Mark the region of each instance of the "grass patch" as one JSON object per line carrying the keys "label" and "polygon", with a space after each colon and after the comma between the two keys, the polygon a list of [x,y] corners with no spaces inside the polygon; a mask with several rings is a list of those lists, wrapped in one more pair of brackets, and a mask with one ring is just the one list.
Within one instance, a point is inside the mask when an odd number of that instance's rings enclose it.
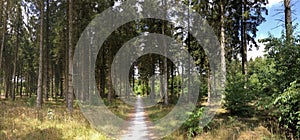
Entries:
{"label": "grass patch", "polygon": [[222,116],[220,117],[216,116],[209,124],[200,135],[199,135],[194,139],[199,140],[213,139],[216,140],[228,140],[226,139],[235,140],[266,140],[283,139],[280,134],[278,134],[266,127],[266,122],[265,122],[260,119],[256,117],[247,118],[245,117],[240,117]]}
{"label": "grass patch", "polygon": [[[44,104],[42,109],[38,113],[35,107],[28,103],[28,99],[17,98],[17,100],[13,102],[8,100],[1,100],[0,105],[0,110],[2,110],[0,114],[0,138],[6,140],[24,139],[25,140],[37,139],[58,140],[67,140],[71,139],[88,140],[107,140],[112,139],[94,129],[85,118],[79,108],[76,106],[72,115],[72,117],[70,117],[64,102],[48,102]],[[113,112],[122,118],[127,118],[128,112],[131,108],[120,101],[116,100],[116,102],[109,106],[112,112]]]}
{"label": "grass patch", "polygon": [[125,102],[119,99],[115,99],[113,103],[112,104],[108,106],[108,110],[109,109],[115,114],[119,117],[125,120],[129,118],[130,111],[131,113],[134,109],[134,107],[125,103]]}
{"label": "grass patch", "polygon": [[[174,107],[175,106],[171,104],[167,105],[157,104],[151,107],[145,108],[146,114],[147,112],[148,117],[151,122],[154,122],[162,118],[168,114]],[[164,140],[185,140],[186,138],[184,134],[181,130],[177,130],[172,133],[172,134],[167,136],[162,139]]]}
{"label": "grass patch", "polygon": [[148,116],[150,120],[150,121],[154,122],[162,118],[166,115],[173,109],[174,105],[167,105],[167,106],[165,105],[157,104],[151,107],[145,108],[145,112],[146,111]]}
{"label": "grass patch", "polygon": [[[258,116],[248,117],[233,117],[229,114],[223,109],[218,110],[216,115],[210,123],[205,128],[201,130],[197,136],[192,138],[188,136],[188,132],[181,127],[179,130],[174,131],[172,134],[163,138],[165,140],[184,140],[188,139],[205,140],[211,140],[209,139],[218,140],[264,140],[285,139],[279,132],[278,130],[273,130],[274,126],[269,121],[265,121],[263,117]],[[174,105],[170,105],[166,106],[162,105],[156,105],[146,109],[148,116],[151,121],[156,121],[160,119],[169,113],[173,109]],[[272,127],[269,126],[272,125]]]}
{"label": "grass patch", "polygon": [[[7,140],[13,140],[17,139],[26,140],[36,139],[59,140],[79,139],[80,140],[109,140],[110,138],[94,129],[85,118],[79,108],[75,106],[72,118],[69,115],[65,104],[63,101],[53,102],[49,101],[43,105],[43,109],[38,113],[35,108],[35,107],[28,103],[28,99],[17,98],[15,102],[7,100],[1,100],[0,105],[1,112],[0,113],[0,139]],[[285,139],[285,138],[281,136],[279,129],[275,130],[270,128],[276,128],[270,121],[266,121],[258,116],[249,118],[243,117],[236,117],[232,116],[223,110],[217,113],[215,117],[204,130],[201,131],[196,137],[192,138],[187,137],[187,132],[182,128],[173,132],[172,134],[163,138],[165,140],[183,140],[190,139],[205,140],[203,139],[225,140],[229,139],[234,140],[240,139],[255,140],[262,140]],[[162,118],[166,115],[173,109],[174,105],[165,106],[165,105],[158,104],[156,105],[145,109],[148,115],[150,121],[154,122]],[[107,107],[115,114],[117,114],[120,118],[127,119],[132,111],[134,107],[126,104],[120,100],[114,100],[116,101]],[[41,119],[37,119],[39,115]]]}

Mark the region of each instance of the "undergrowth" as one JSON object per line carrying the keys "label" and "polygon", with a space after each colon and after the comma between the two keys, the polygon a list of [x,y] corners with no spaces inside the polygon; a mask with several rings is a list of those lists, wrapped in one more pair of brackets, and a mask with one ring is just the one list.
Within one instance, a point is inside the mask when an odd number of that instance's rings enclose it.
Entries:
{"label": "undergrowth", "polygon": [[[94,129],[85,118],[77,105],[76,105],[73,113],[71,118],[65,106],[65,102],[50,102],[44,103],[42,108],[38,113],[31,98],[27,99],[20,99],[20,98],[15,101],[1,100],[0,105],[0,139],[7,140],[14,140],[18,139],[25,140],[41,140],[45,139],[50,140],[68,140],[72,139],[85,140],[107,140],[112,139]],[[127,118],[127,113],[131,108],[128,106],[123,105],[120,101],[116,101],[115,105],[109,107],[112,112],[116,113],[119,117],[123,118]]]}

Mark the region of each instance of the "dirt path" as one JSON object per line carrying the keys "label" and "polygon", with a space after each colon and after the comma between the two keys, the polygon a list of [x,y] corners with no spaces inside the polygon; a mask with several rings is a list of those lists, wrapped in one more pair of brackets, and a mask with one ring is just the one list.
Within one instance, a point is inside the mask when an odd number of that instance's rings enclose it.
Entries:
{"label": "dirt path", "polygon": [[147,118],[146,114],[144,110],[143,102],[141,97],[137,97],[137,101],[135,105],[135,112],[133,116],[129,121],[129,126],[127,129],[128,134],[123,135],[121,139],[124,140],[148,140],[153,139],[152,136],[152,135],[149,130],[149,122],[147,122]]}

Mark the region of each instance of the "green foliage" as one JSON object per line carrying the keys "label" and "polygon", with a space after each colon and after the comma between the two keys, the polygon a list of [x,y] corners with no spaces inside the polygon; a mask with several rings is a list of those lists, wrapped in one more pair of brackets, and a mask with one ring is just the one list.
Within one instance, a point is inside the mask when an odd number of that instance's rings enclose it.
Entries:
{"label": "green foliage", "polygon": [[244,115],[249,115],[253,113],[253,110],[250,105],[251,101],[253,101],[254,97],[255,97],[251,90],[248,89],[247,84],[245,81],[245,77],[240,70],[241,68],[240,64],[236,63],[233,62],[229,68],[228,67],[227,81],[225,95],[225,105],[224,105],[227,110],[234,115],[239,115],[243,116]]}
{"label": "green foliage", "polygon": [[300,99],[299,80],[300,75],[299,71],[300,61],[300,46],[299,44],[300,36],[295,36],[292,44],[286,42],[286,38],[283,33],[282,38],[276,38],[271,35],[267,38],[260,41],[264,42],[266,46],[266,50],[268,53],[267,60],[274,60],[274,67],[275,71],[271,77],[270,76],[264,79],[272,79],[270,83],[269,83],[273,89],[272,100],[271,104],[273,108],[269,113],[273,114],[277,118],[282,130],[284,130],[289,134],[289,138],[295,137],[300,138],[300,107],[299,103]]}
{"label": "green foliage", "polygon": [[26,103],[29,107],[33,107],[35,105],[36,101],[36,97],[35,96],[31,96],[33,97],[28,98]]}
{"label": "green foliage", "polygon": [[203,129],[202,128],[199,124],[200,117],[204,114],[203,113],[204,108],[199,108],[195,109],[195,111],[187,113],[189,114],[187,115],[190,115],[188,120],[183,124],[183,128],[188,131],[187,132],[188,137],[194,137],[202,132]]}
{"label": "green foliage", "polygon": [[266,44],[266,50],[268,53],[267,57],[274,60],[276,72],[273,76],[276,79],[274,84],[275,84],[274,88],[278,89],[281,93],[286,89],[288,88],[290,83],[298,79],[299,79],[300,75],[299,71],[300,59],[300,46],[299,44],[300,36],[295,37],[294,44],[291,45],[286,43],[285,37],[283,34],[281,38],[275,38],[275,37],[271,35],[267,38],[260,41]]}
{"label": "green foliage", "polygon": [[273,103],[274,105],[277,109],[276,115],[280,124],[283,129],[294,134],[296,137],[300,138],[300,91],[300,84],[295,81],[290,84],[290,87],[285,90],[284,93],[278,96]]}
{"label": "green foliage", "polygon": [[277,92],[278,92],[278,89],[274,83],[275,83],[276,79],[275,74],[276,76],[276,72],[274,59],[258,58],[254,60],[256,61],[251,61],[249,62],[248,83],[248,88],[250,93],[256,96],[255,100],[256,100],[255,104],[257,105],[257,109],[263,109],[269,106],[269,105],[272,100],[272,95]]}
{"label": "green foliage", "polygon": [[135,93],[138,94],[143,95],[144,93],[144,85],[137,85],[136,88]]}

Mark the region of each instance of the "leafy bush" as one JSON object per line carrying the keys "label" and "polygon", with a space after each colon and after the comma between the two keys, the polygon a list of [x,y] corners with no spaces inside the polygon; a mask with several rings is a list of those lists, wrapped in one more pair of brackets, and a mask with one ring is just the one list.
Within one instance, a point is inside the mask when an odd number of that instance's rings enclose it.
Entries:
{"label": "leafy bush", "polygon": [[199,108],[195,109],[195,111],[191,112],[190,111],[188,115],[190,115],[189,119],[183,124],[183,128],[188,131],[187,132],[187,133],[189,137],[193,137],[202,132],[202,128],[199,124],[200,117],[202,116],[203,112],[203,108]]}
{"label": "leafy bush", "polygon": [[272,77],[276,79],[273,88],[275,88],[279,90],[280,91],[276,93],[281,93],[290,86],[290,83],[294,81],[300,77],[299,69],[300,61],[300,45],[299,43],[300,39],[300,35],[296,36],[294,36],[294,43],[290,44],[284,39],[286,39],[284,34],[283,33],[281,38],[277,38],[271,35],[268,38],[260,40],[262,42],[260,43],[265,43],[266,47],[265,48],[268,53],[267,57],[274,60],[274,61],[276,72]]}
{"label": "leafy bush", "polygon": [[278,85],[277,87],[275,83],[277,80],[275,76],[277,72],[275,68],[275,63],[274,59],[268,58],[256,58],[255,61],[250,61],[249,64],[249,69],[248,73],[249,75],[249,79],[248,88],[252,95],[255,95],[255,102],[257,109],[261,111],[262,110],[268,108],[268,107],[272,101],[273,100],[272,95],[279,92]]}
{"label": "leafy bush", "polygon": [[33,97],[28,98],[26,102],[26,103],[29,107],[33,107],[35,105],[36,101],[36,96],[31,96]]}
{"label": "leafy bush", "polygon": [[229,67],[229,70],[227,75],[227,79],[225,95],[225,103],[224,105],[227,110],[234,115],[240,115],[240,116],[253,114],[253,109],[250,105],[250,103],[254,98],[254,94],[252,94],[252,91],[245,87],[248,84],[244,81],[245,77],[241,72],[240,67],[240,65],[236,63],[237,64],[232,63],[231,67]]}
{"label": "leafy bush", "polygon": [[276,115],[281,126],[281,127],[289,133],[293,134],[294,137],[300,138],[300,84],[297,84],[297,82],[292,82],[290,87],[285,90],[284,93],[277,97],[273,103],[277,109]]}

